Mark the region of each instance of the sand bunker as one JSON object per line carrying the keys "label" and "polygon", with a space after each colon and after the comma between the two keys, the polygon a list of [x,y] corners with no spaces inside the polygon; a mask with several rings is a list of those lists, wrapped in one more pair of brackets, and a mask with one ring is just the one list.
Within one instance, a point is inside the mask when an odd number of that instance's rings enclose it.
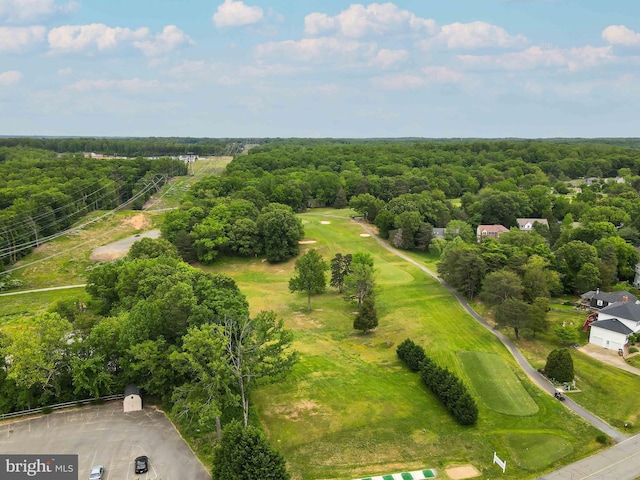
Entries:
{"label": "sand bunker", "polygon": [[299,244],[303,245],[310,244],[314,244],[318,242],[315,240],[302,240],[298,242]]}
{"label": "sand bunker", "polygon": [[320,221],[321,224],[326,225],[332,223],[329,221]]}
{"label": "sand bunker", "polygon": [[372,235],[364,233],[359,235],[361,236],[359,237],[369,237]]}
{"label": "sand bunker", "polygon": [[461,480],[480,476],[481,474],[476,468],[471,465],[466,465],[460,466],[445,469],[447,475],[453,480]]}

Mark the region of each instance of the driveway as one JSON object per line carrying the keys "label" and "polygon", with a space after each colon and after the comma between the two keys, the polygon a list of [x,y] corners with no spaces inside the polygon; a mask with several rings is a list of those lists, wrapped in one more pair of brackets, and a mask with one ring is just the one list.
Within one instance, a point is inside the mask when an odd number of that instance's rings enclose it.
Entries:
{"label": "driveway", "polygon": [[633,374],[640,376],[640,369],[627,364],[621,356],[616,351],[608,350],[596,345],[588,344],[577,349],[581,352],[598,360]]}
{"label": "driveway", "polygon": [[[127,413],[122,412],[122,401],[112,401],[99,406],[89,406],[56,412],[38,417],[1,423],[0,428],[0,451],[4,454],[77,454],[79,458],[79,479],[88,478],[91,467],[95,465],[105,465],[105,480],[155,480],[211,480],[210,476],[171,423],[162,412],[152,407],[145,407],[143,411]],[[134,475],[133,459],[146,454],[149,458],[149,472],[142,475]]]}

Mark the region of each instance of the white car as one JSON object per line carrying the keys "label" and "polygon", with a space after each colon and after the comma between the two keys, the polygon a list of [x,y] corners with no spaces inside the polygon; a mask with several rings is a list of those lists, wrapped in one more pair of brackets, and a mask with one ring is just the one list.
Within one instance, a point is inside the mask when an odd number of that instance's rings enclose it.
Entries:
{"label": "white car", "polygon": [[102,466],[103,465],[93,466],[90,473],[89,480],[103,480],[104,467]]}

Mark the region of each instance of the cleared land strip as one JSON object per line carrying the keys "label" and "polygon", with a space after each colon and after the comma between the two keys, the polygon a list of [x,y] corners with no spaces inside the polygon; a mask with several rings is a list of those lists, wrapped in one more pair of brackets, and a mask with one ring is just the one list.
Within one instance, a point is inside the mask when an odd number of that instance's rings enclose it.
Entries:
{"label": "cleared land strip", "polygon": [[[435,279],[454,296],[465,310],[477,321],[500,340],[513,356],[519,365],[534,383],[552,396],[555,392],[555,386],[535,370],[531,366],[510,339],[499,331],[493,329],[467,302],[460,294],[432,271],[391,246],[377,236],[371,228],[361,221],[353,219],[364,229],[384,248],[417,267]],[[609,436],[617,443],[627,440],[629,436],[620,432],[598,417],[589,412],[574,401],[568,398],[563,404],[586,421]]]}

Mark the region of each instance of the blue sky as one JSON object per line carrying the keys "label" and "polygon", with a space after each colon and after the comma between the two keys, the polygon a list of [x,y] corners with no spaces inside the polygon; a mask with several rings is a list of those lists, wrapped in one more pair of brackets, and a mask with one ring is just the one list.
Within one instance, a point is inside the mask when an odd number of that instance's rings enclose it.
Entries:
{"label": "blue sky", "polygon": [[636,0],[405,0],[375,3],[321,0],[0,0],[0,135],[276,137],[640,137],[640,3]]}

